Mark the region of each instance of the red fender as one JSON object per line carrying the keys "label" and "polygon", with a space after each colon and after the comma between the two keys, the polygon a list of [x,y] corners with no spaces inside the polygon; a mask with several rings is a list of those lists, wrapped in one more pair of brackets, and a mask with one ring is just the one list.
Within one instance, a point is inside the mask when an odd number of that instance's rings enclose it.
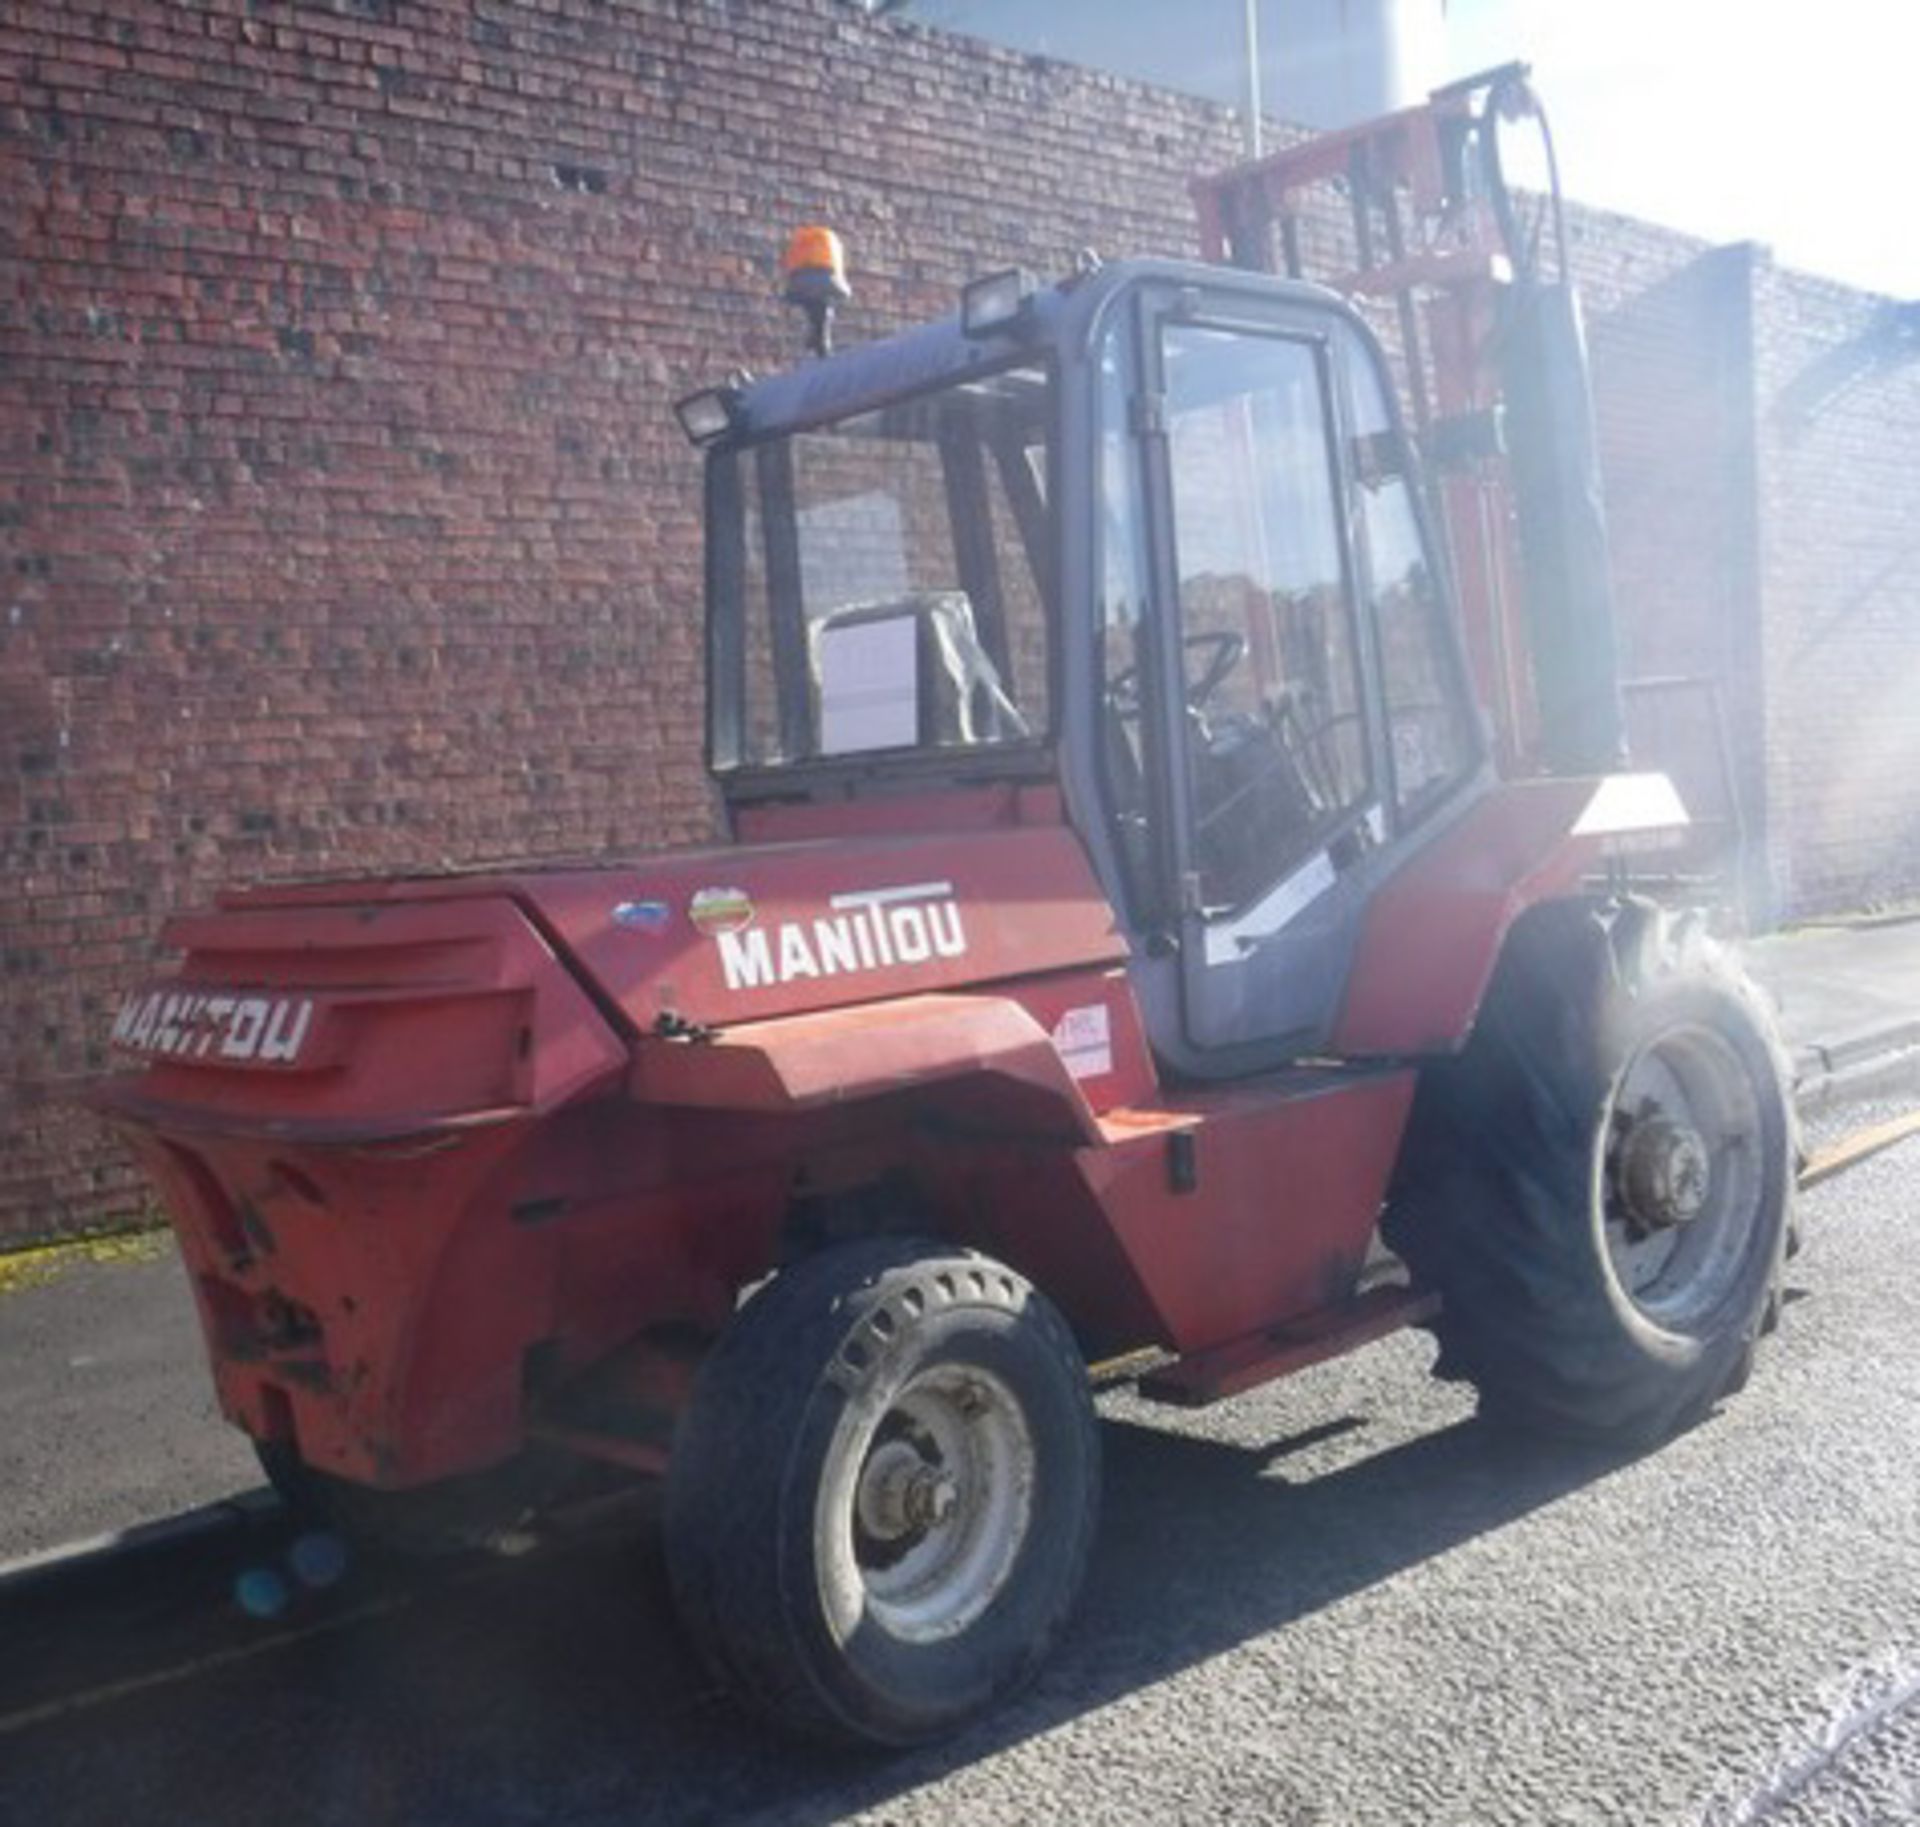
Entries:
{"label": "red fender", "polygon": [[1025,1106],[1064,1140],[1087,1144],[1100,1141],[1100,1125],[1048,1034],[1025,1008],[1009,998],[994,995],[930,994],[756,1022],[729,1029],[708,1040],[655,1040],[638,1044],[628,1086],[643,1103],[771,1113],[853,1102],[959,1080],[993,1079],[1015,1095],[998,1101]]}
{"label": "red fender", "polygon": [[1332,1041],[1333,1051],[1344,1057],[1411,1056],[1455,1051],[1466,1044],[1510,926],[1529,906],[1571,893],[1611,849],[1676,835],[1689,821],[1676,791],[1664,775],[1646,774],[1512,782],[1490,792],[1423,848],[1373,899],[1366,916]]}

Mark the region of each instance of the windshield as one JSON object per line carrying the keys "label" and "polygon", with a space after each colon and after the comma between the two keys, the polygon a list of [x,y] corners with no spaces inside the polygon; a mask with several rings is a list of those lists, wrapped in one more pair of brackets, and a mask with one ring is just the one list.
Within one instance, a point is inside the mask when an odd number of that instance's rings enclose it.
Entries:
{"label": "windshield", "polygon": [[709,489],[710,738],[715,769],[755,768],[875,753],[1007,747],[1047,734],[1048,453],[1053,393],[1045,370],[1025,365],[981,377],[832,424],[715,456]]}

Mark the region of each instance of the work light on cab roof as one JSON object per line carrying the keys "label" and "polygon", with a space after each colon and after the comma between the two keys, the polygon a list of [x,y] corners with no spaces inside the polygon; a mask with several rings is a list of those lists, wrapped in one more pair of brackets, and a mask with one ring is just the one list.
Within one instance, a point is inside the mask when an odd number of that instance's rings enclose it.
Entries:
{"label": "work light on cab roof", "polygon": [[971,339],[979,339],[1014,327],[1019,323],[1038,289],[1038,283],[1031,273],[1021,267],[1012,267],[975,278],[962,288],[960,310],[962,333]]}
{"label": "work light on cab roof", "polygon": [[794,230],[781,261],[784,299],[802,308],[808,322],[808,349],[817,356],[832,352],[832,316],[839,302],[852,296],[845,272],[845,249],[840,237],[832,228],[814,223]]}
{"label": "work light on cab roof", "polygon": [[684,432],[696,446],[711,443],[733,427],[740,388],[736,382],[707,388],[676,401],[674,409]]}

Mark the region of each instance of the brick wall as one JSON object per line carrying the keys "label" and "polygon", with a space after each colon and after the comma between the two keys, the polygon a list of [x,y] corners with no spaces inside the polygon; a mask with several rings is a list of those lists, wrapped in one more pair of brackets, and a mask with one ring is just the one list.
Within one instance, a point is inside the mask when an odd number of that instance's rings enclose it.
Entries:
{"label": "brick wall", "polygon": [[[117,991],[146,968],[163,914],[247,877],[404,869],[685,841],[710,828],[699,758],[697,466],[668,413],[676,394],[741,364],[765,370],[791,359],[797,332],[768,289],[785,229],[824,214],[849,236],[858,300],[844,321],[851,339],[947,308],[962,277],[1009,261],[1057,272],[1087,243],[1111,253],[1193,247],[1186,176],[1234,157],[1233,122],[1203,103],[807,0],[26,0],[0,14],[0,1039],[0,1234],[22,1235],[126,1219],[142,1197],[118,1154],[61,1097],[92,1068]],[[1581,269],[1596,292],[1596,348],[1627,347],[1626,303],[1699,255],[1698,245],[1613,218],[1582,217]],[[1667,502],[1622,507],[1637,603],[1690,596],[1659,562]],[[1768,488],[1791,497],[1841,430],[1833,408],[1808,443],[1778,443]],[[1844,302],[1787,289],[1806,319],[1769,374],[1843,324]],[[1782,555],[1772,604],[1784,618],[1826,574]]]}
{"label": "brick wall", "polygon": [[1756,409],[1763,574],[1763,631],[1768,703],[1767,788],[1774,822],[1773,889],[1779,906],[1800,913],[1912,898],[1920,888],[1920,311],[1762,262],[1756,273]]}

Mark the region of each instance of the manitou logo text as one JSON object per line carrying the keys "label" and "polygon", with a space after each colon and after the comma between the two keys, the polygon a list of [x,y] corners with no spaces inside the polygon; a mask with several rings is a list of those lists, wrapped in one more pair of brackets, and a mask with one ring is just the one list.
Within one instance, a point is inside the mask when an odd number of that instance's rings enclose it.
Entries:
{"label": "manitou logo text", "polygon": [[950,881],[851,892],[830,899],[831,914],[806,921],[784,921],[768,926],[716,933],[727,988],[735,990],[760,988],[851,972],[921,964],[935,958],[957,958],[968,950],[961,915]]}
{"label": "manitou logo text", "polygon": [[307,998],[274,998],[182,990],[134,993],[123,1003],[110,1034],[113,1044],[128,1051],[176,1059],[287,1065],[296,1062],[312,1023],[313,1003]]}

